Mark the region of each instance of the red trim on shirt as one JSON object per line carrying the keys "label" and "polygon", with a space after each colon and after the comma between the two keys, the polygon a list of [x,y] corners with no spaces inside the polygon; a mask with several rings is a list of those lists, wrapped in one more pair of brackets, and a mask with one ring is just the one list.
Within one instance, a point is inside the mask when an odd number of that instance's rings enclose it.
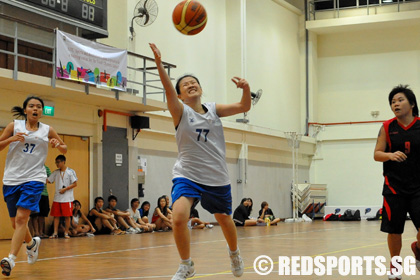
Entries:
{"label": "red trim on shirt", "polygon": [[384,207],[388,217],[388,220],[391,221],[391,210],[385,198],[384,199]]}
{"label": "red trim on shirt", "polygon": [[399,122],[398,123],[398,119],[397,121],[398,125],[405,130],[407,130],[411,128],[415,123],[418,119],[419,121],[419,117],[415,117],[411,123],[407,126],[405,126]]}
{"label": "red trim on shirt", "polygon": [[386,177],[385,175],[385,183],[387,187],[388,185],[388,187],[394,195],[395,193],[396,195],[396,192],[394,188],[390,186],[388,179],[387,175]]}
{"label": "red trim on shirt", "polygon": [[396,121],[396,118],[392,118],[394,119],[391,119],[383,123],[384,131],[385,129],[386,139],[386,143],[387,141],[389,151],[391,151],[391,142],[389,134],[389,126],[395,119]]}

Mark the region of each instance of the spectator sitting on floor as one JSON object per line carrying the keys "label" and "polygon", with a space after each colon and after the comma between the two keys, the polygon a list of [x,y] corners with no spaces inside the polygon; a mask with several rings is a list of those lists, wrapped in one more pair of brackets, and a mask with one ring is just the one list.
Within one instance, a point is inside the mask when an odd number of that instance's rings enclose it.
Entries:
{"label": "spectator sitting on floor", "polygon": [[143,222],[148,223],[149,223],[149,219],[148,218],[150,207],[150,203],[148,201],[144,201],[141,206],[139,210],[140,216]]}
{"label": "spectator sitting on floor", "polygon": [[167,202],[164,196],[160,196],[157,202],[157,207],[156,207],[152,217],[152,224],[156,224],[156,230],[168,230],[172,229],[172,223],[170,218],[169,209],[167,206]]}
{"label": "spectator sitting on floor", "polygon": [[143,231],[148,232],[152,232],[156,226],[157,225],[146,223],[141,219],[140,211],[138,209],[140,202],[138,198],[133,198],[130,203],[131,207],[128,209],[127,210],[130,214],[131,217],[138,226],[142,228]]}
{"label": "spectator sitting on floor", "polygon": [[[81,210],[81,204],[78,200],[74,200],[73,205],[73,215],[71,220],[71,224],[70,233],[73,236],[83,236],[87,234],[89,232],[93,233],[96,231],[91,223],[84,213]],[[84,220],[86,224],[83,223]]]}
{"label": "spectator sitting on floor", "polygon": [[277,225],[278,222],[280,222],[280,218],[275,218],[275,217],[272,211],[268,206],[269,206],[267,202],[265,201],[264,200],[261,204],[261,209],[259,212],[259,218],[265,221],[266,217],[270,219],[270,224],[273,225]]}
{"label": "spectator sitting on floor", "polygon": [[172,214],[172,208],[170,204],[170,199],[168,195],[162,195],[162,197],[164,197],[166,201],[167,209],[168,207],[168,212],[171,216]]}
{"label": "spectator sitting on floor", "polygon": [[117,202],[117,197],[113,195],[112,195],[108,197],[108,205],[105,211],[113,214],[115,219],[116,219],[119,226],[124,228],[128,234],[139,233],[143,231],[140,226],[136,224],[136,223],[131,217],[130,213],[127,211],[122,211],[116,208]]}
{"label": "spectator sitting on floor", "polygon": [[102,210],[103,205],[105,200],[101,197],[96,197],[94,202],[96,206],[89,211],[88,218],[90,222],[96,231],[95,234],[109,234],[120,235],[125,234],[125,231],[120,230],[117,226],[117,222],[113,214]]}
{"label": "spectator sitting on floor", "polygon": [[204,222],[199,219],[199,215],[198,211],[194,208],[192,208],[190,212],[190,218],[188,224],[189,228],[194,229],[200,229],[209,228],[213,228],[213,225],[207,222]]}
{"label": "spectator sitting on floor", "polygon": [[166,201],[166,205],[168,213],[168,217],[172,225],[173,220],[172,219],[172,207],[170,203],[170,199],[168,195],[163,195],[163,197],[164,197]]}
{"label": "spectator sitting on floor", "polygon": [[257,225],[257,220],[254,219],[250,219],[249,216],[252,210],[252,204],[251,207],[251,211],[249,207],[251,203],[251,201],[247,198],[243,198],[240,204],[235,210],[233,215],[233,219],[236,226],[253,226]]}
{"label": "spectator sitting on floor", "polygon": [[248,202],[248,208],[247,206],[248,211],[249,219],[256,219],[257,221],[257,223],[264,223],[264,220],[259,218],[260,217],[256,218],[251,217],[251,215],[253,208],[252,210],[253,204],[253,200],[251,198],[247,198]]}

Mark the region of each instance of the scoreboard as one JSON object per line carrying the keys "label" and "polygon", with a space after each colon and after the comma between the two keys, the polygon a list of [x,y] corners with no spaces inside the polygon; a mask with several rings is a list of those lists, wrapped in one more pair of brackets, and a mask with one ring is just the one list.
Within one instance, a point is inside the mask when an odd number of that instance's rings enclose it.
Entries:
{"label": "scoreboard", "polygon": [[107,0],[0,0],[2,2],[12,5],[16,7],[25,9],[29,11],[34,12],[43,16],[49,17],[55,20],[61,21],[67,24],[78,26],[98,34],[93,37],[105,37],[108,35],[107,28]]}

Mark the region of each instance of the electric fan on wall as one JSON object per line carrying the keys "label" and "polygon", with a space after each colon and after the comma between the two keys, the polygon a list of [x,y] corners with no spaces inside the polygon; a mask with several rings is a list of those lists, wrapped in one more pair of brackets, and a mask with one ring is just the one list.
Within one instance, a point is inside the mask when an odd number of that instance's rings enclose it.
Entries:
{"label": "electric fan on wall", "polygon": [[262,89],[259,89],[256,93],[252,92],[251,93],[252,105],[256,105],[260,99],[262,95],[263,92]]}
{"label": "electric fan on wall", "polygon": [[140,0],[136,5],[134,10],[133,17],[131,21],[131,25],[129,29],[131,34],[131,40],[134,38],[135,34],[133,25],[134,21],[140,26],[145,27],[150,25],[154,22],[157,17],[158,13],[158,6],[155,0]]}
{"label": "electric fan on wall", "polygon": [[[256,92],[257,93],[251,92],[251,95],[252,105],[256,105],[260,99],[262,95],[263,91],[264,90],[260,89]],[[247,116],[247,112],[245,112],[244,115],[245,116],[241,119],[236,119],[236,122],[244,123],[248,123],[249,121],[248,117]]]}

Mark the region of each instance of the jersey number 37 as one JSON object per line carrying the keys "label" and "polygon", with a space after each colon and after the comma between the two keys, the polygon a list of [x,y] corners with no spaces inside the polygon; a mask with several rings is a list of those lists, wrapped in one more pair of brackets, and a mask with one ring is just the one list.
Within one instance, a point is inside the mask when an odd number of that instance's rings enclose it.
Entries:
{"label": "jersey number 37", "polygon": [[34,144],[25,143],[25,149],[23,149],[23,152],[26,153],[32,153],[36,145]]}

